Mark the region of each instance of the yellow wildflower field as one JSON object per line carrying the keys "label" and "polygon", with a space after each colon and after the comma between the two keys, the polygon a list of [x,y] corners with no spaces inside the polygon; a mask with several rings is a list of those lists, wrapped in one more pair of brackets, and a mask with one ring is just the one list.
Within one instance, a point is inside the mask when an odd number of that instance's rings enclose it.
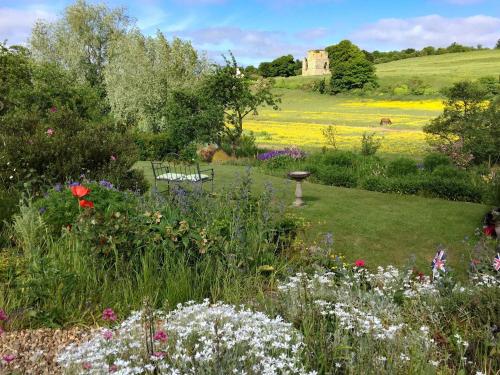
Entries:
{"label": "yellow wildflower field", "polygon": [[[326,145],[325,139],[321,131],[329,125],[333,125],[336,129],[338,147],[342,149],[360,149],[362,133],[375,133],[383,139],[380,151],[387,153],[405,153],[417,155],[421,154],[427,149],[427,145],[422,127],[435,117],[442,113],[443,105],[441,100],[388,101],[388,100],[340,98],[295,90],[283,90],[281,110],[277,111],[267,108],[262,108],[257,116],[248,116],[244,123],[244,130],[254,132],[258,144],[276,147],[295,145],[305,147],[322,147]],[[391,119],[392,125],[382,127],[379,120],[386,117]]]}

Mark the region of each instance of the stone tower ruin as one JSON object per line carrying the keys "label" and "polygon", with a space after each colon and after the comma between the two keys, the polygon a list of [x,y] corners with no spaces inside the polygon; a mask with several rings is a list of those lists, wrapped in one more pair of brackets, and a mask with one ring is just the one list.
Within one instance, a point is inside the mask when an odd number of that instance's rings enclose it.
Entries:
{"label": "stone tower ruin", "polygon": [[303,59],[302,64],[302,75],[305,76],[324,75],[330,73],[329,67],[329,63],[328,54],[325,50],[309,50],[307,57]]}

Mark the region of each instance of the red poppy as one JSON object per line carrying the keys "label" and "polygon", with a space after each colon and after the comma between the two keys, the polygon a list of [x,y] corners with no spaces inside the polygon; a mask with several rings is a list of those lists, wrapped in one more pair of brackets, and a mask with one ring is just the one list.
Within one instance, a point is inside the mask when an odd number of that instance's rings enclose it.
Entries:
{"label": "red poppy", "polygon": [[81,185],[76,185],[78,186],[72,186],[71,189],[72,195],[78,198],[81,198],[85,196],[90,193],[90,189],[87,188]]}
{"label": "red poppy", "polygon": [[83,200],[79,200],[79,203],[80,207],[87,208],[94,208],[94,203],[91,201]]}
{"label": "red poppy", "polygon": [[355,266],[360,267],[364,267],[365,265],[365,261],[361,259],[359,259],[355,261]]}
{"label": "red poppy", "polygon": [[493,235],[495,232],[495,225],[490,225],[488,226],[484,226],[483,229],[483,233],[488,236],[493,236]]}

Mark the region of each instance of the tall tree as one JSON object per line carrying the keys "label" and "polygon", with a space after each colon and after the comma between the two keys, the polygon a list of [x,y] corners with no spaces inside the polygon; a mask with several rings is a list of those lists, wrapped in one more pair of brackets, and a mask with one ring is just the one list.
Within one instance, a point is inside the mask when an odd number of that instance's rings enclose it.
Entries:
{"label": "tall tree", "polygon": [[84,0],[77,0],[75,4],[68,6],[65,10],[62,18],[55,22],[38,21],[34,26],[30,40],[30,45],[34,58],[40,61],[56,63],[75,72],[80,80],[85,80],[100,92],[101,97],[105,97],[104,76],[104,68],[110,57],[110,46],[113,41],[125,34],[133,22],[125,13],[123,8],[112,9],[102,4],[96,5],[88,3]]}
{"label": "tall tree", "polygon": [[230,59],[226,59],[226,64],[223,66],[217,66],[215,72],[206,78],[203,89],[206,97],[211,98],[223,108],[225,117],[225,123],[223,131],[231,144],[234,152],[241,139],[243,131],[243,122],[245,117],[252,113],[256,115],[259,107],[267,105],[278,111],[280,100],[276,95],[271,92],[272,82],[266,79],[262,79],[253,84],[249,79],[238,73],[239,71],[238,66],[232,54]]}
{"label": "tall tree", "polygon": [[374,66],[366,57],[364,53],[354,44],[347,40],[344,40],[337,44],[326,48],[330,62],[330,69],[332,74],[331,81],[331,90],[333,94],[354,89],[360,89],[368,85],[376,85],[377,83]]}
{"label": "tall tree", "polygon": [[177,38],[169,42],[160,31],[155,37],[145,37],[137,29],[117,39],[111,45],[111,58],[104,71],[105,80],[109,101],[113,114],[118,121],[131,125],[136,125],[142,130],[157,132],[167,127],[167,119],[165,111],[166,103],[171,92],[195,86],[208,69],[206,59],[198,54],[189,41],[183,41]]}

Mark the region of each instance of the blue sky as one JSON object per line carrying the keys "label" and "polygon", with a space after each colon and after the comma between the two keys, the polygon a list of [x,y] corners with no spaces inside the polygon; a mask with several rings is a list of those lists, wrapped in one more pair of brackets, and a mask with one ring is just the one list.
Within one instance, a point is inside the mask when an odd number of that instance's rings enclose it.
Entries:
{"label": "blue sky", "polygon": [[[170,37],[176,36],[191,40],[195,47],[206,52],[211,58],[216,59],[228,50],[232,50],[238,61],[244,64],[256,64],[289,53],[300,59],[308,49],[322,48],[347,38],[368,50],[386,50],[408,48],[420,48],[427,45],[445,46],[455,41],[469,45],[481,44],[491,48],[500,37],[500,0],[395,0],[391,1],[333,0],[153,0],[136,1],[126,0],[106,0],[106,4],[113,7],[123,5],[136,20],[139,27],[145,34],[154,34],[158,28]],[[9,44],[25,43],[33,23],[38,18],[55,20],[71,1],[61,0],[0,0],[0,40],[8,39]]]}

